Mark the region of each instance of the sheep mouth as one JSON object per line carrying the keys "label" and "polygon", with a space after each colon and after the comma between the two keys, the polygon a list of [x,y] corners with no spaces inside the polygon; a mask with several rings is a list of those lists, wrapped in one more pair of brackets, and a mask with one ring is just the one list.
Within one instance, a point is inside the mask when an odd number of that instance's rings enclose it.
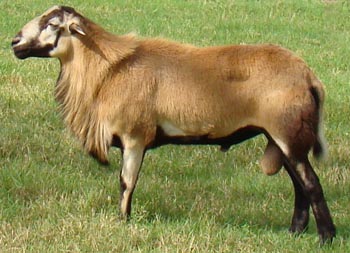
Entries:
{"label": "sheep mouth", "polygon": [[29,57],[30,57],[30,55],[31,49],[29,48],[13,48],[14,53],[17,58],[20,59],[25,59]]}
{"label": "sheep mouth", "polygon": [[13,49],[15,56],[19,59],[25,59],[29,57],[50,57],[49,53],[54,47],[53,45],[49,44],[47,45],[42,47],[22,46],[14,46]]}

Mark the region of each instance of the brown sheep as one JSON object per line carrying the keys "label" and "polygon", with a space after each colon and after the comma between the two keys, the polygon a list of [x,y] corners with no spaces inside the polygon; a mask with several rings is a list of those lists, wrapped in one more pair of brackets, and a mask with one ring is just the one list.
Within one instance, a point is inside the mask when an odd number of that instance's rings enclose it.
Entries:
{"label": "brown sheep", "polygon": [[55,57],[60,60],[61,70],[56,86],[55,94],[66,124],[81,142],[86,150],[101,163],[108,163],[108,151],[111,146],[120,147],[123,155],[123,165],[120,173],[121,195],[121,213],[128,218],[131,211],[131,200],[145,151],[166,144],[217,144],[225,151],[233,145],[262,133],[269,140],[261,164],[263,171],[270,175],[277,173],[283,165],[292,179],[295,191],[295,207],[290,231],[300,233],[306,229],[309,221],[309,209],[311,204],[321,241],[331,241],[335,235],[335,228],[318,179],[308,159],[308,153],[312,148],[316,157],[325,151],[322,129],[322,111],[324,100],[323,85],[304,62],[290,51],[274,45],[236,45],[201,48],[160,39],[141,39],[131,35],[118,36],[110,33],[69,7],[55,6],[25,25],[12,42],[14,53],[20,59],[31,57]]}

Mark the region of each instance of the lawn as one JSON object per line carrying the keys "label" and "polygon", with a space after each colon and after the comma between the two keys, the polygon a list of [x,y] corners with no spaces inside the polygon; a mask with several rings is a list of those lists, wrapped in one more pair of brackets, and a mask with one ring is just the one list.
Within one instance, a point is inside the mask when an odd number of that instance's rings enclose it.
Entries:
{"label": "lawn", "polygon": [[[135,0],[74,0],[70,1],[0,0],[0,252],[320,252],[350,252],[350,147],[350,84],[350,1],[308,1],[180,0],[147,1]],[[311,160],[320,179],[337,229],[337,236],[332,245],[320,248],[314,219],[311,214],[310,229],[299,237],[287,233],[293,212],[294,192],[291,182],[285,170],[270,178],[260,171],[259,163],[266,141],[263,136],[250,140],[222,154],[216,146],[167,146],[147,152],[133,200],[133,219],[128,223],[122,222],[118,217],[120,152],[114,148],[110,153],[111,166],[102,167],[86,154],[64,126],[53,95],[54,86],[59,72],[59,62],[55,59],[32,59],[21,61],[15,58],[10,47],[11,40],[24,24],[55,4],[69,5],[115,34],[134,32],[143,37],[162,37],[199,46],[237,44],[273,43],[281,45],[295,52],[304,59],[326,86],[325,131],[329,146],[329,158],[322,162]]]}

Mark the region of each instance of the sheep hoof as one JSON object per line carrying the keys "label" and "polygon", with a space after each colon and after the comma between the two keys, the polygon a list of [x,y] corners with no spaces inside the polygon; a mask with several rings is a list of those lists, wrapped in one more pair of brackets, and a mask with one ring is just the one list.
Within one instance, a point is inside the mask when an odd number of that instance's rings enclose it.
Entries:
{"label": "sheep hoof", "polygon": [[260,165],[263,171],[266,175],[274,175],[279,172],[283,164],[283,154],[280,149],[276,146],[276,144],[271,141],[269,141],[264,153],[264,154],[260,162]]}

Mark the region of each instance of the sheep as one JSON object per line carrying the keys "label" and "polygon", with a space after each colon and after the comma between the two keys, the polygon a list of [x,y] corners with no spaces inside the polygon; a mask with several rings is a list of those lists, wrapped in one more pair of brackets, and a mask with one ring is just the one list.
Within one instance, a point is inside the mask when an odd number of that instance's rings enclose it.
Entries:
{"label": "sheep", "polygon": [[57,57],[62,65],[55,89],[55,96],[66,125],[82,144],[85,150],[102,164],[108,164],[108,150],[113,146],[121,149],[123,159],[120,174],[120,210],[123,218],[129,219],[131,212],[131,201],[143,159],[146,151],[167,144],[196,144],[219,145],[224,152],[232,146],[260,134],[266,135],[267,147],[260,163],[263,171],[269,175],[275,174],[284,166],[292,181],[295,192],[294,212],[290,228],[292,233],[301,233],[307,229],[309,218],[309,207],[313,210],[321,243],[333,240],[336,232],[319,180],[309,161],[308,155],[311,150],[317,158],[326,153],[322,116],[325,96],[324,87],[303,60],[290,51],[279,46],[270,44],[213,46],[201,48],[158,38],[138,38],[135,34],[115,35],[108,32],[70,7],[54,6],[25,25],[12,41],[13,53],[20,59],[31,57]]}

